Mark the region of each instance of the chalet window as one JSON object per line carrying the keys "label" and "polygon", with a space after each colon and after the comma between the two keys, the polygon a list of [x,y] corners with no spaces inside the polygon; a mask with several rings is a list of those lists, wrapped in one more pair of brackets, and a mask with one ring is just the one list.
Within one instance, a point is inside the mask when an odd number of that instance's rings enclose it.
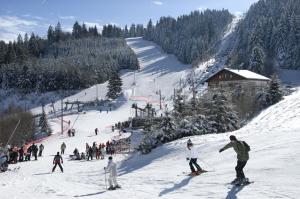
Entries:
{"label": "chalet window", "polygon": [[224,78],[226,79],[227,78],[227,74],[224,74]]}
{"label": "chalet window", "polygon": [[231,80],[232,79],[232,75],[230,75]]}
{"label": "chalet window", "polygon": [[222,79],[222,75],[221,76],[220,74],[219,79]]}

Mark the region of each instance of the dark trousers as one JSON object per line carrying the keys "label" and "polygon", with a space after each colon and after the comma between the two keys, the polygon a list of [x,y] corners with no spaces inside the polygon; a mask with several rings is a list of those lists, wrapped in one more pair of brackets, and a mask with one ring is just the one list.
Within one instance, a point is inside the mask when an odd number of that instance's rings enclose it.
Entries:
{"label": "dark trousers", "polygon": [[24,160],[24,156],[25,155],[21,154],[19,156],[19,162],[25,161]]}
{"label": "dark trousers", "polygon": [[88,154],[88,159],[87,160],[89,161],[90,157],[92,161],[93,159],[93,155],[92,154]]}
{"label": "dark trousers", "polygon": [[191,172],[195,172],[195,170],[194,165],[197,169],[197,171],[203,170],[201,168],[197,163],[197,158],[191,158],[189,164],[191,171]]}
{"label": "dark trousers", "polygon": [[63,172],[63,169],[60,163],[55,163],[54,168],[53,166],[52,172],[54,172],[56,168],[57,164],[60,168],[61,172]]}
{"label": "dark trousers", "polygon": [[37,152],[34,152],[33,155],[35,159],[36,161],[37,159]]}
{"label": "dark trousers", "polygon": [[243,173],[243,168],[244,168],[247,162],[248,161],[237,161],[237,166],[235,167],[236,173],[236,177],[239,178],[245,178],[244,171]]}
{"label": "dark trousers", "polygon": [[61,149],[61,154],[64,154],[65,149]]}

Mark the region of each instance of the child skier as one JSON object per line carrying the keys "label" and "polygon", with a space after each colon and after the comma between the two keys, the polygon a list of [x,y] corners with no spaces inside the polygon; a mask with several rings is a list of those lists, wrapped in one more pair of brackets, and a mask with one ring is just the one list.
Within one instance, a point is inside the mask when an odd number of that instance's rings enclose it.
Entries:
{"label": "child skier", "polygon": [[237,154],[237,166],[235,167],[236,173],[236,180],[235,178],[232,182],[232,184],[242,185],[240,184],[246,184],[249,182],[247,178],[246,179],[243,170],[249,159],[249,154],[250,148],[248,144],[246,142],[237,140],[237,139],[235,136],[231,135],[230,138],[230,143],[229,143],[219,150],[220,153],[229,148],[233,147],[233,148]]}
{"label": "child skier", "polygon": [[[109,176],[108,180],[109,182],[109,186],[108,190],[114,190],[118,188],[122,188],[118,185],[116,178],[117,172],[116,165],[113,161],[113,159],[111,155],[109,158],[107,167],[104,167],[105,171],[105,172],[109,172]],[[114,185],[116,186],[113,186]]]}
{"label": "child skier", "polygon": [[[188,153],[189,151],[188,157],[185,159],[189,160],[189,165],[191,170],[191,174],[189,175],[193,176],[198,175],[202,172],[206,172],[198,165],[197,160],[197,156],[195,148],[194,149],[193,144],[191,140],[189,139],[187,143]],[[194,166],[196,167],[197,171],[195,170]]]}

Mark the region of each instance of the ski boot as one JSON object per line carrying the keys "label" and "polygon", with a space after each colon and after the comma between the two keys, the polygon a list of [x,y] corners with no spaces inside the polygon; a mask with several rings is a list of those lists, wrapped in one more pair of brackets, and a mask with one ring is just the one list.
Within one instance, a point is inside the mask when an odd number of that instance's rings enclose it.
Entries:
{"label": "ski boot", "polygon": [[113,188],[118,189],[122,187],[119,185],[117,185]]}
{"label": "ski boot", "polygon": [[239,178],[236,178],[230,183],[234,185],[238,183],[240,180]]}
{"label": "ski boot", "polygon": [[112,186],[111,186],[107,189],[110,190],[115,190],[116,188]]}
{"label": "ski boot", "polygon": [[201,169],[197,171],[198,176],[199,175],[208,171]]}
{"label": "ski boot", "polygon": [[192,172],[188,175],[191,176],[195,176],[199,175],[199,173],[195,171],[193,172]]}
{"label": "ski boot", "polygon": [[240,178],[236,184],[236,186],[239,186],[251,184],[250,183],[248,178],[241,178],[241,180]]}

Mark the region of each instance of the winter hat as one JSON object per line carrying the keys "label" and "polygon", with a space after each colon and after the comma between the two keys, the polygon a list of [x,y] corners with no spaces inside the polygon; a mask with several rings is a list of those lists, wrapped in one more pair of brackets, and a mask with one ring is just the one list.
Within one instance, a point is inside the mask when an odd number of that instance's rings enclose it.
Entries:
{"label": "winter hat", "polygon": [[113,159],[111,155],[108,159],[111,160]]}
{"label": "winter hat", "polygon": [[192,146],[193,144],[190,138],[187,142],[187,146]]}
{"label": "winter hat", "polygon": [[231,135],[230,138],[231,141],[234,141],[238,139],[233,135]]}

